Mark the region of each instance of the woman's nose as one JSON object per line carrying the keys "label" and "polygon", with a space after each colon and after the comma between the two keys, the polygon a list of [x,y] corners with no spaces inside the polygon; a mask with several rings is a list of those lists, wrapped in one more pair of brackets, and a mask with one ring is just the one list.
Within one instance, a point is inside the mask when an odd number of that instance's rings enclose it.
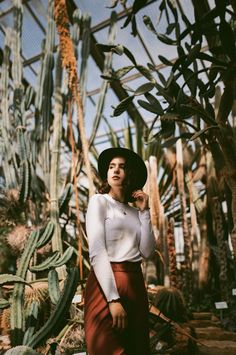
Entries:
{"label": "woman's nose", "polygon": [[115,173],[119,173],[120,169],[119,171],[119,166],[116,166],[114,170]]}

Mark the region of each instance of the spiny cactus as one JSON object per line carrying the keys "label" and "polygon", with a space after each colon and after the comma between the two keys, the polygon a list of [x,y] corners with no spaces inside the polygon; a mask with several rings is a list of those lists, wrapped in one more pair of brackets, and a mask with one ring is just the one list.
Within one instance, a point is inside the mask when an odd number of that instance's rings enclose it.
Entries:
{"label": "spiny cactus", "polygon": [[79,272],[78,268],[74,268],[69,270],[67,278],[64,287],[57,304],[55,308],[47,321],[41,329],[28,341],[27,345],[33,347],[33,348],[40,344],[43,340],[54,332],[54,334],[56,330],[61,323],[64,317],[70,306],[72,299],[77,288],[77,284],[79,279]]}
{"label": "spiny cactus", "polygon": [[27,241],[27,238],[29,234],[29,228],[28,228],[24,225],[17,225],[11,232],[7,234],[6,239],[7,242],[11,248],[12,252],[17,255],[21,254],[23,252],[25,245]]}
{"label": "spiny cactus", "polygon": [[16,189],[11,189],[7,190],[2,190],[0,193],[0,227],[2,226],[3,227],[7,225],[12,226],[16,225],[17,224],[23,224],[25,221],[25,205],[19,202],[19,191]]}
{"label": "spiny cactus", "polygon": [[9,334],[10,332],[10,308],[6,308],[5,310],[4,308],[0,314],[0,328],[2,332],[2,334]]}
{"label": "spiny cactus", "polygon": [[165,287],[160,286],[159,288],[158,286],[157,292],[153,301],[154,306],[158,308],[164,315],[174,321],[179,322],[185,322],[187,319],[187,311],[185,303],[185,301],[181,292],[177,289],[173,287]]}

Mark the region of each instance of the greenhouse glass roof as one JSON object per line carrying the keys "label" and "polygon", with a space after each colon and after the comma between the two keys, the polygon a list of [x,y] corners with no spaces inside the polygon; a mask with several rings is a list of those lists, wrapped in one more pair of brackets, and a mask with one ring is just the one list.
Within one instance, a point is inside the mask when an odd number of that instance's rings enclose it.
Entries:
{"label": "greenhouse glass roof", "polygon": [[[121,44],[127,47],[133,54],[138,63],[146,66],[148,62],[164,71],[168,69],[159,61],[158,55],[166,56],[171,60],[176,58],[177,54],[173,46],[168,49],[168,46],[157,40],[156,36],[147,29],[143,22],[143,14],[149,16],[155,24],[159,21],[160,13],[159,8],[161,1],[148,1],[144,9],[139,12],[137,16],[137,25],[138,33],[136,37],[132,36],[130,24],[127,28],[122,28],[128,13],[120,3],[113,9],[107,7],[112,6],[112,0],[71,0],[67,2],[73,9],[78,8],[83,15],[87,14],[91,16],[91,41],[94,43],[100,43],[107,44],[111,12],[115,10],[117,14],[117,30],[115,44]],[[48,0],[24,0],[23,6],[22,53],[24,77],[33,87],[37,88],[37,76],[39,71],[42,42],[45,37],[47,24],[48,4]],[[117,132],[126,126],[128,121],[131,119],[130,125],[132,126],[132,111],[128,116],[127,111],[118,117],[111,117],[113,110],[112,106],[116,106],[122,99],[122,92],[126,92],[128,88],[135,89],[146,80],[136,71],[132,69],[122,80],[125,86],[115,86],[111,84],[106,97],[106,102],[103,114],[105,119],[101,121],[95,143],[97,144],[106,141],[107,123]],[[102,83],[101,73],[103,64],[101,58],[105,55],[97,50],[91,52],[88,63],[88,72],[86,88],[87,96],[85,111],[86,132],[89,135],[93,125],[94,116],[96,111],[96,105]],[[7,27],[13,27],[13,1],[10,0],[0,1],[0,47],[3,51],[4,45],[5,35]],[[114,70],[130,65],[130,61],[124,56],[120,56],[113,54],[112,65]],[[136,102],[134,102],[137,116],[148,124],[155,117],[150,113],[140,108]],[[191,19],[192,5],[190,1],[185,0],[181,2],[183,7],[189,7],[190,21]],[[164,15],[159,23],[159,30],[163,26],[163,32],[166,26]],[[126,1],[126,9],[130,9],[134,1]],[[55,42],[58,43],[58,37]]]}

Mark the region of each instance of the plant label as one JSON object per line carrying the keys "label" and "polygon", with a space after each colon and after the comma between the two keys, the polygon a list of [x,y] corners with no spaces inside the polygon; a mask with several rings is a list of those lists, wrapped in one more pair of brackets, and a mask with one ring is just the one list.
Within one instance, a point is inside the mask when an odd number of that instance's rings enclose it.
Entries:
{"label": "plant label", "polygon": [[227,302],[223,302],[225,301],[221,302],[215,302],[215,305],[216,309],[227,309],[228,307]]}
{"label": "plant label", "polygon": [[232,289],[232,295],[235,296],[236,296],[236,289],[234,289],[236,288]]}

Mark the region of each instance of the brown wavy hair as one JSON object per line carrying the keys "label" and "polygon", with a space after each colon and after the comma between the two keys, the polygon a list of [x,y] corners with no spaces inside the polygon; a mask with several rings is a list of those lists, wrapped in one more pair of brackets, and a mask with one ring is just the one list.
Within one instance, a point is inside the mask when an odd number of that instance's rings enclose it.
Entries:
{"label": "brown wavy hair", "polygon": [[[129,160],[125,161],[125,177],[123,187],[124,189],[125,203],[130,202],[134,202],[135,199],[132,197],[132,193],[136,190],[138,189],[137,184],[137,173],[134,168],[129,162]],[[110,185],[109,185],[107,180],[104,180],[98,190],[99,193],[104,194],[109,193],[110,189]]]}

